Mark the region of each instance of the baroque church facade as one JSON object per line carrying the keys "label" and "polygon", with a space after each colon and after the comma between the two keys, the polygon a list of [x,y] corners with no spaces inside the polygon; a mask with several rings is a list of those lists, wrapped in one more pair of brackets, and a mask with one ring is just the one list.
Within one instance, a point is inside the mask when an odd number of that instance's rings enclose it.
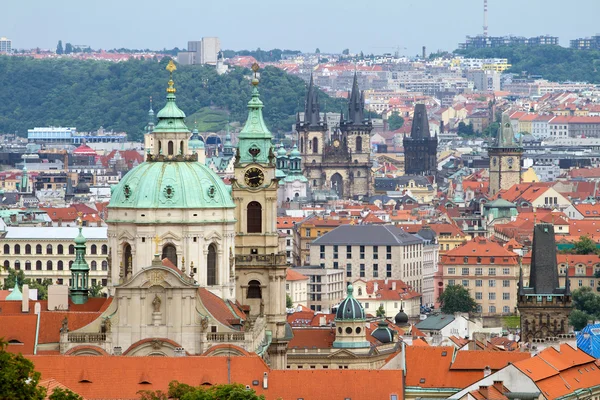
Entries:
{"label": "baroque church facade", "polygon": [[[232,183],[229,187],[206,164],[198,162],[198,153],[190,143],[190,133],[184,122],[185,113],[176,106],[173,74],[176,65],[171,61],[167,67],[171,75],[168,85],[166,106],[157,114],[158,122],[152,132],[154,144],[142,164],[132,170],[113,188],[108,217],[109,263],[109,295],[112,300],[99,319],[75,331],[61,330],[60,349],[62,354],[164,355],[237,355],[247,351],[259,354],[275,369],[285,368],[287,343],[291,337],[291,328],[286,324],[285,301],[286,254],[278,250],[276,215],[278,182],[272,136],[264,122],[256,75],[252,80],[253,88],[246,125],[240,134]],[[87,264],[85,260],[85,238],[81,237],[76,244],[83,247],[70,298],[84,304],[87,299]]]}
{"label": "baroque church facade", "polygon": [[299,138],[299,149],[302,159],[303,171],[311,191],[334,191],[339,198],[358,198],[370,196],[373,192],[370,134],[373,128],[370,118],[365,118],[364,109],[364,94],[359,90],[357,78],[355,74],[346,117],[342,111],[338,128],[330,137],[328,133],[326,118],[321,117],[318,93],[311,77],[306,97],[304,117],[303,122],[297,117],[296,128]]}

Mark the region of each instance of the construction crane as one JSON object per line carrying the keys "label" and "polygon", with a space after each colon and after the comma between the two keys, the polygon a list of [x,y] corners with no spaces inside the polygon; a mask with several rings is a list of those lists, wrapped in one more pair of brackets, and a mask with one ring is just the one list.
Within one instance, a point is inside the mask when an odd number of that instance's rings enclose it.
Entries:
{"label": "construction crane", "polygon": [[398,45],[396,46],[374,46],[371,48],[378,48],[389,49],[393,49],[395,50],[395,54],[394,54],[396,58],[399,58],[401,48],[403,50],[404,50],[408,49],[406,47],[402,47]]}

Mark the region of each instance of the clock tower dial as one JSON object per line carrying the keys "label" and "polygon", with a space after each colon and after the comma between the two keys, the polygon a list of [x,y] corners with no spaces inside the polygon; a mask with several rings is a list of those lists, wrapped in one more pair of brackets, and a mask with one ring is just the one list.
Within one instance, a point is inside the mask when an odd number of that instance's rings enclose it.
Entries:
{"label": "clock tower dial", "polygon": [[247,186],[255,188],[261,186],[264,182],[264,175],[263,171],[259,168],[255,167],[250,167],[252,168],[247,169],[244,175],[244,180]]}

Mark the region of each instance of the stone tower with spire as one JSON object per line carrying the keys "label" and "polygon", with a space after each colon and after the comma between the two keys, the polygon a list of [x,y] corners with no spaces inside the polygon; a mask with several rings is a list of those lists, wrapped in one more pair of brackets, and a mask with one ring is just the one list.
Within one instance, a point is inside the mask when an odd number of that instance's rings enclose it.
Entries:
{"label": "stone tower with spire", "polygon": [[249,320],[259,320],[258,317],[265,317],[267,332],[270,332],[270,343],[267,349],[271,367],[277,369],[285,369],[287,364],[286,359],[287,344],[291,338],[291,329],[286,321],[285,292],[287,263],[286,252],[279,252],[279,237],[276,225],[277,217],[277,196],[279,180],[276,174],[276,157],[272,142],[272,135],[264,121],[262,111],[263,105],[259,95],[257,74],[259,67],[255,63],[252,68],[255,74],[252,80],[252,97],[248,103],[248,118],[238,137],[238,144],[232,186],[232,196],[236,206],[235,211],[236,229],[235,246],[236,296],[238,302],[248,307]]}
{"label": "stone tower with spire", "polygon": [[572,303],[568,272],[568,265],[565,287],[560,287],[557,264],[554,225],[544,223],[535,225],[534,232],[529,284],[524,286],[522,271],[519,278],[518,309],[520,314],[521,332],[521,340],[525,342],[532,342],[544,340],[550,337],[555,337],[569,333],[569,316],[572,309]]}
{"label": "stone tower with spire", "polygon": [[70,294],[71,300],[74,304],[83,304],[87,302],[89,293],[89,265],[85,259],[86,249],[86,240],[82,233],[81,221],[80,220],[79,232],[77,236],[74,240],[75,244],[75,259],[71,267],[70,266],[71,273]]}
{"label": "stone tower with spire", "polygon": [[523,149],[521,145],[516,143],[513,130],[510,121],[508,113],[502,114],[502,121],[497,133],[495,140],[492,146],[488,148],[489,162],[489,175],[490,183],[489,187],[490,195],[496,195],[499,191],[508,189],[514,185],[521,183],[521,160]]}
{"label": "stone tower with spire", "polygon": [[405,158],[405,175],[416,175],[435,176],[437,172],[437,147],[438,143],[437,136],[432,137],[430,133],[426,108],[424,104],[416,104],[414,109],[412,126],[410,137],[405,137],[403,143]]}
{"label": "stone tower with spire", "polygon": [[302,159],[303,171],[308,180],[309,190],[315,191],[332,190],[336,192],[339,198],[358,198],[372,195],[371,163],[370,158],[370,133],[372,129],[370,118],[365,118],[364,105],[364,95],[359,89],[357,76],[355,72],[346,116],[341,112],[339,125],[334,133],[328,138],[326,118],[321,119],[317,90],[311,77],[305,103],[304,121],[297,118],[296,129],[299,135],[299,149]]}

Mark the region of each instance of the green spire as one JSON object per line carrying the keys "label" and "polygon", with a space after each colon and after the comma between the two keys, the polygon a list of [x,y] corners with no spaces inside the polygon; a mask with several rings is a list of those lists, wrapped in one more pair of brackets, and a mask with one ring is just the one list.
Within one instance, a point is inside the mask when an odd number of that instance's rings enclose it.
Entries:
{"label": "green spire", "polygon": [[18,281],[19,280],[15,279],[15,284],[12,292],[7,296],[5,300],[10,301],[21,301],[22,299],[22,293],[19,288]]}
{"label": "green spire", "polygon": [[244,164],[255,162],[258,163],[266,163],[270,162],[269,158],[272,153],[272,135],[264,121],[262,112],[263,104],[260,98],[258,88],[259,81],[257,77],[259,67],[256,63],[251,67],[254,72],[254,76],[251,82],[253,86],[251,99],[248,103],[248,118],[244,127],[238,137],[238,147],[240,156],[239,163]]}
{"label": "green spire", "polygon": [[23,193],[27,192],[28,188],[28,174],[26,164],[26,158],[23,158],[23,165],[21,181],[20,186],[20,191]]}
{"label": "green spire", "polygon": [[82,233],[81,219],[80,221],[79,232],[77,237],[74,239],[75,245],[75,259],[71,267],[71,277],[72,275],[70,290],[71,299],[74,304],[82,304],[86,303],[88,299],[89,279],[89,267],[85,259],[86,247],[86,240]]}
{"label": "green spire", "polygon": [[154,129],[155,132],[163,132],[167,133],[178,132],[190,133],[184,121],[186,116],[184,112],[180,109],[178,107],[175,102],[176,96],[175,97],[176,90],[174,86],[173,73],[176,69],[175,63],[171,60],[166,68],[170,73],[170,79],[168,83],[169,87],[166,89],[167,93],[167,102],[163,109],[158,112],[157,117],[159,121],[158,122]]}

